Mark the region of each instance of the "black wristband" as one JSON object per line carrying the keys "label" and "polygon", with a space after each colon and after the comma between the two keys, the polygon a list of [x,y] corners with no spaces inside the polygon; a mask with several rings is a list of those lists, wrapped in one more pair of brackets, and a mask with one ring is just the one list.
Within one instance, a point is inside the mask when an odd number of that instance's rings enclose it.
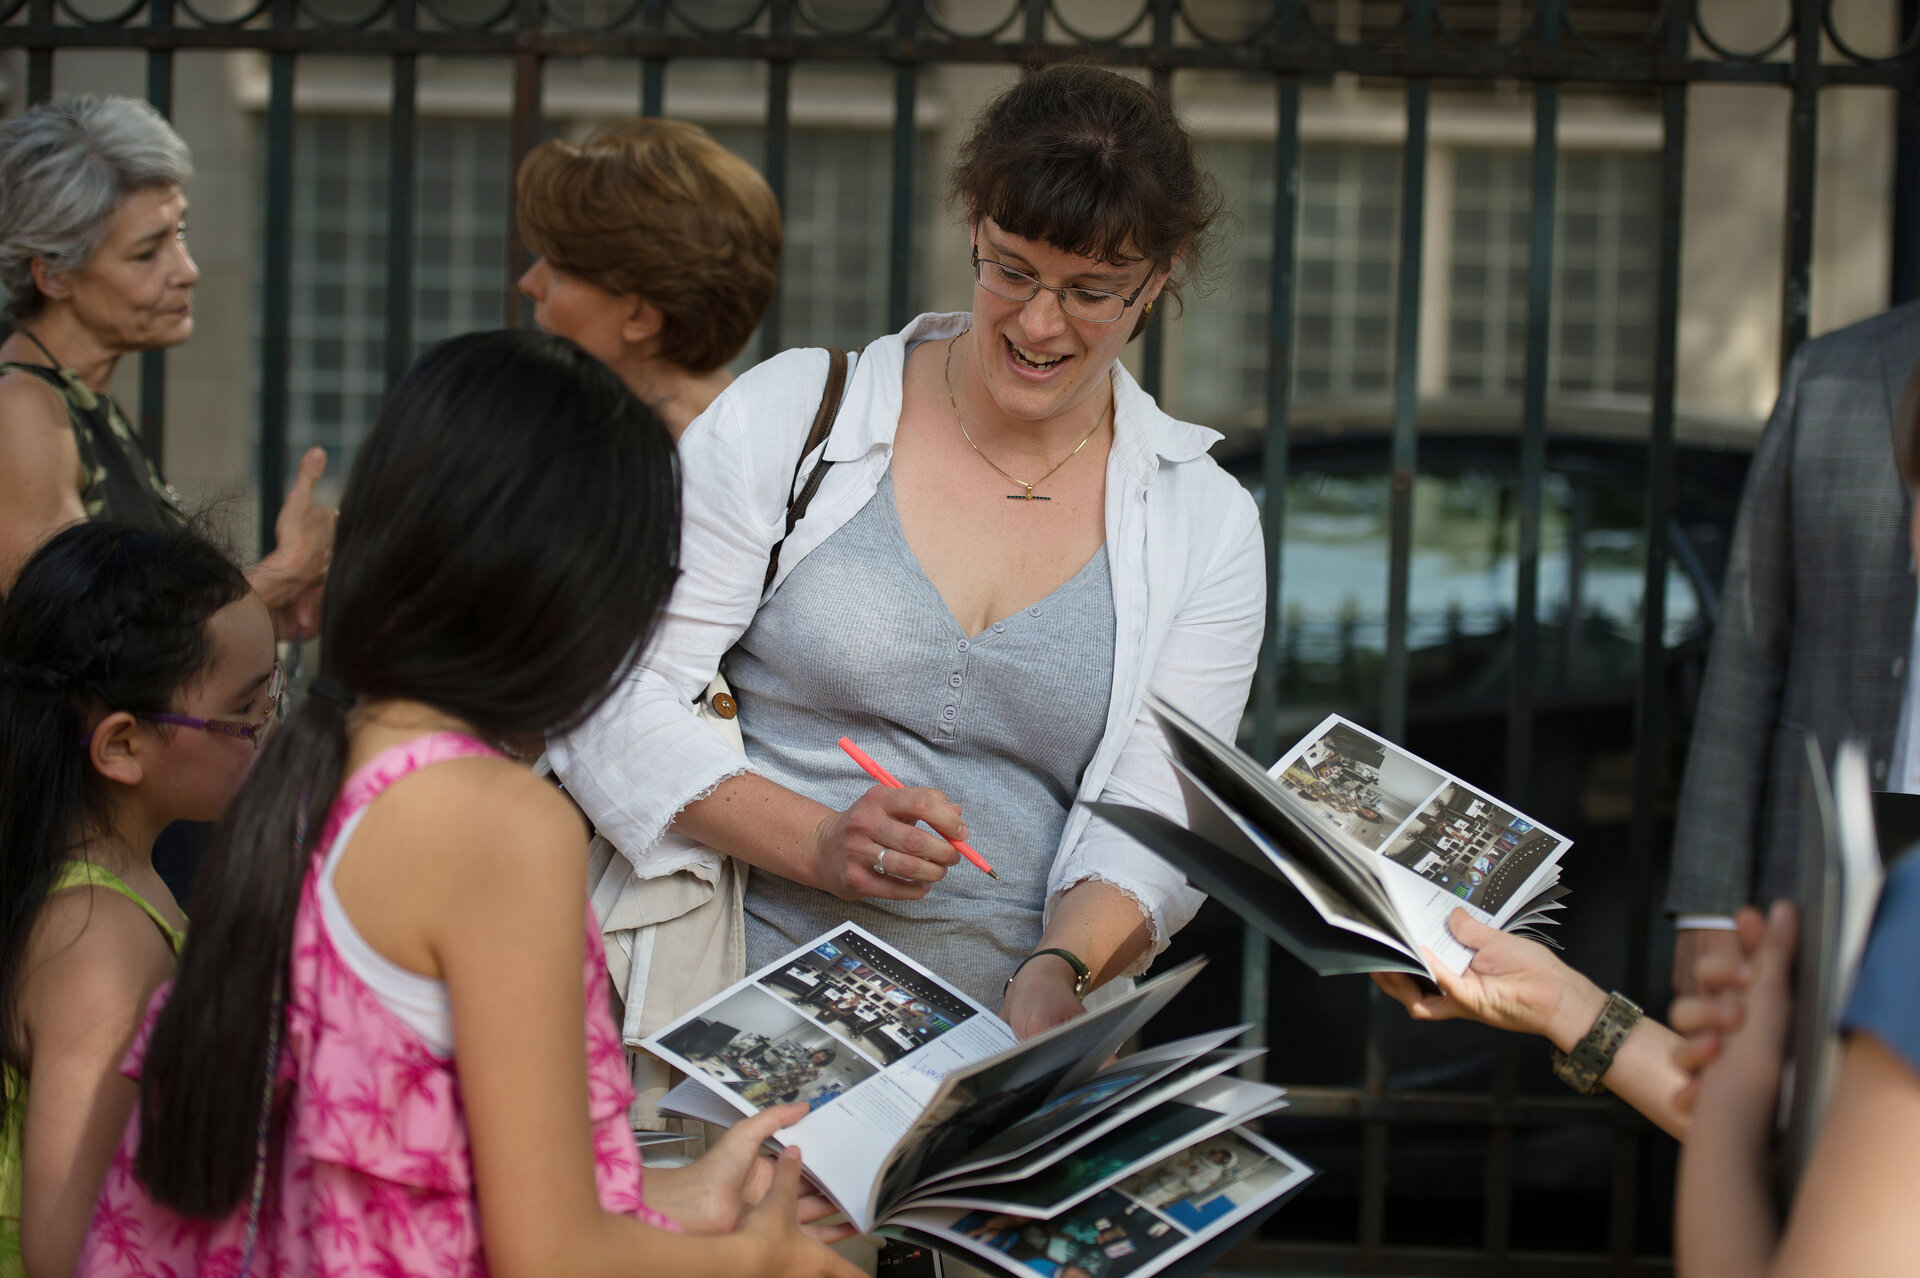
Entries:
{"label": "black wristband", "polygon": [[1003,988],[1003,999],[1010,988],[1012,980],[1026,964],[1044,955],[1052,955],[1060,957],[1069,964],[1075,974],[1074,993],[1076,998],[1084,1000],[1092,985],[1091,974],[1086,964],[1075,955],[1065,949],[1049,947],[1035,951],[1019,963]]}

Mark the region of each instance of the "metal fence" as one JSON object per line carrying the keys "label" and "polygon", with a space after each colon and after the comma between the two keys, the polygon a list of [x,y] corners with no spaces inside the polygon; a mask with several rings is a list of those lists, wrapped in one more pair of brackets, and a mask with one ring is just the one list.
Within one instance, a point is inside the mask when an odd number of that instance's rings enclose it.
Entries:
{"label": "metal fence", "polygon": [[[26,50],[30,99],[50,94],[61,50],[130,49],[147,53],[147,95],[165,112],[171,105],[176,51],[257,50],[269,57],[258,466],[263,535],[269,537],[286,475],[295,78],[301,55],[382,55],[392,60],[384,347],[390,382],[410,360],[419,57],[436,53],[511,60],[511,163],[539,139],[543,60],[592,56],[636,59],[641,68],[638,112],[657,115],[676,59],[732,59],[767,67],[765,174],[777,196],[786,194],[793,68],[802,63],[879,63],[892,69],[892,230],[885,260],[892,325],[908,319],[917,88],[924,67],[954,63],[1035,66],[1064,59],[1146,70],[1169,93],[1176,69],[1268,80],[1274,96],[1274,213],[1264,475],[1269,596],[1278,602],[1285,495],[1302,85],[1342,72],[1404,86],[1405,114],[1391,445],[1391,555],[1379,722],[1387,737],[1404,738],[1408,712],[1408,600],[1413,478],[1419,459],[1416,392],[1430,96],[1435,81],[1514,81],[1531,88],[1533,119],[1525,381],[1521,412],[1517,590],[1512,603],[1504,797],[1527,806],[1543,641],[1538,609],[1559,114],[1564,84],[1615,86],[1658,97],[1662,121],[1654,361],[1646,509],[1645,601],[1636,687],[1626,989],[1645,990],[1665,975],[1647,971],[1658,841],[1654,798],[1669,765],[1670,712],[1661,638],[1674,490],[1676,345],[1688,88],[1699,83],[1770,86],[1789,96],[1781,365],[1808,332],[1817,131],[1823,87],[1878,86],[1897,93],[1892,297],[1912,298],[1920,271],[1920,111],[1915,34],[1884,57],[1851,45],[1830,0],[1778,0],[1779,34],[1759,47],[1730,48],[1701,17],[1698,0],[1459,0],[1138,0],[1116,0],[1105,32],[1080,31],[1057,0],[1005,0],[1003,15],[983,27],[958,27],[936,0],[751,0],[728,6],[664,0],[243,0],[214,15],[203,0],[131,0],[109,16],[83,14],[73,0],[0,0],[0,46]],[[1613,1101],[1518,1095],[1512,1042],[1500,1044],[1492,1091],[1478,1095],[1389,1091],[1375,1010],[1355,1009],[1367,1037],[1362,1085],[1296,1089],[1289,1116],[1355,1121],[1362,1149],[1357,1233],[1325,1245],[1256,1241],[1235,1252],[1231,1267],[1414,1273],[1649,1272],[1666,1263],[1635,1244],[1643,1138],[1662,1139]],[[1567,1124],[1613,1130],[1613,1175],[1605,1248],[1586,1254],[1517,1251],[1513,1245],[1512,1147],[1516,1131]],[[1480,1247],[1448,1250],[1389,1245],[1386,1206],[1390,1140],[1413,1123],[1485,1130],[1488,1140]],[[1259,752],[1274,756],[1281,683],[1290,660],[1272,623],[1252,702]],[[153,352],[142,361],[140,421],[157,448],[164,437],[165,354]],[[1269,947],[1248,944],[1243,965],[1243,1006],[1264,1017]],[[526,266],[525,249],[511,235],[501,277],[509,315],[520,317],[513,282]],[[1158,392],[1164,347],[1158,318],[1144,335],[1145,386]],[[763,354],[782,348],[777,305],[762,330]],[[1914,0],[1903,0],[1900,30],[1915,32]]]}

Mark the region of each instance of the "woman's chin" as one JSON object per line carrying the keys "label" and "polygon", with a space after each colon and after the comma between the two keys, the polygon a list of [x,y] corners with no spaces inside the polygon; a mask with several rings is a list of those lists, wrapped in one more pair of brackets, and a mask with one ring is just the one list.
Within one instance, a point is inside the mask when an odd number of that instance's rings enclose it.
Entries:
{"label": "woman's chin", "polygon": [[134,350],[151,350],[166,349],[181,345],[192,337],[194,330],[194,318],[189,314],[182,317],[166,320],[151,326],[143,338],[132,345]]}

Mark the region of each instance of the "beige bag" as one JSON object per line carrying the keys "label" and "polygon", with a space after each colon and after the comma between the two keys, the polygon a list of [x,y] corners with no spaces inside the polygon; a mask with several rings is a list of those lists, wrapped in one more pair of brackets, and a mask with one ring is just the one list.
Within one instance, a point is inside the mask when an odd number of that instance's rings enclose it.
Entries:
{"label": "beige bag", "polygon": [[[670,874],[644,878],[606,838],[596,835],[590,846],[588,883],[593,904],[600,922],[623,1041],[628,1048],[637,1098],[631,1114],[635,1126],[656,1130],[674,1129],[673,1121],[660,1116],[656,1103],[678,1079],[665,1063],[638,1048],[641,1041],[745,976],[743,900],[747,870],[728,857],[706,858]],[[794,472],[798,484],[800,465],[828,438],[846,386],[848,353],[833,349],[820,406]],[[744,754],[737,704],[723,674],[716,674],[694,706],[695,715]],[[769,586],[778,568],[780,548],[802,515],[832,463],[822,457],[788,507],[784,534],[771,553],[765,581]],[[669,830],[658,847],[690,849],[699,846]]]}

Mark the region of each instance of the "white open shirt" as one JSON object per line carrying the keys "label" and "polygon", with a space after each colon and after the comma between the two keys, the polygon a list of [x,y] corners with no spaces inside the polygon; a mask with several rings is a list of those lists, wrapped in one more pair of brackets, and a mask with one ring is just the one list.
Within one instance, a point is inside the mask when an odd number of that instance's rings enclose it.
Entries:
{"label": "white open shirt", "polygon": [[[820,402],[828,360],[824,349],[789,350],[747,372],[694,421],[679,441],[684,509],[679,578],[653,646],[608,703],[581,728],[548,744],[554,770],[595,825],[647,877],[670,873],[717,854],[667,830],[678,811],[752,765],[694,716],[693,704],[760,608],[767,557],[782,532],[798,455]],[[1169,417],[1117,362],[1113,368],[1114,440],[1107,465],[1106,535],[1117,624],[1114,670],[1106,728],[1075,797],[1136,805],[1183,820],[1184,809],[1163,738],[1140,704],[1149,685],[1231,741],[1251,685],[1266,607],[1262,538],[1253,497],[1206,454],[1219,433]],[[784,548],[770,595],[800,561],[866,504],[887,472],[901,407],[905,356],[911,344],[964,332],[968,314],[926,314],[860,352],[824,455],[835,463]],[[1135,970],[1142,970],[1204,900],[1177,869],[1078,806],[1067,821],[1049,878],[1047,915],[1065,890],[1088,879],[1105,881],[1134,899],[1151,925],[1152,945]]]}

